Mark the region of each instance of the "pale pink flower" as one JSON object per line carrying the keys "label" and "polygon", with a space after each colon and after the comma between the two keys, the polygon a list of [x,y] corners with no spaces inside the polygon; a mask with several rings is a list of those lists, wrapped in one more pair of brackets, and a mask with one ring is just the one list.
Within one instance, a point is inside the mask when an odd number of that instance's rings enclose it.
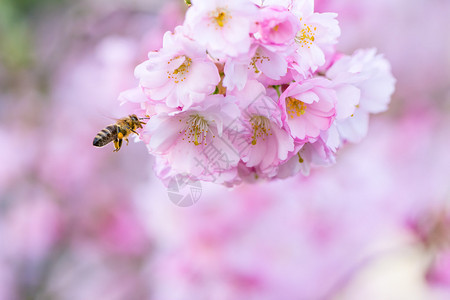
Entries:
{"label": "pale pink flower", "polygon": [[240,56],[236,58],[231,58],[226,61],[224,68],[224,72],[225,76],[223,82],[227,89],[232,90],[236,88],[240,90],[246,85],[248,79],[254,79],[258,78],[262,75],[274,81],[280,80],[287,72],[287,66],[286,55],[282,52],[273,51],[262,45],[255,44],[251,49],[249,53]]}
{"label": "pale pink flower", "polygon": [[232,96],[212,95],[205,98],[201,105],[193,106],[188,110],[169,113],[161,113],[151,118],[144,129],[143,135],[144,141],[148,139],[148,147],[151,153],[164,156],[172,169],[179,174],[185,173],[200,178],[213,174],[230,171],[237,165],[239,158],[237,151],[223,133],[224,129],[234,120],[239,118],[240,112]]}
{"label": "pale pink flower", "polygon": [[357,143],[361,141],[367,134],[369,126],[369,121],[370,117],[369,113],[366,112],[360,109],[356,108],[354,113],[348,118],[344,120],[337,120],[335,124],[338,130],[342,140],[353,143]]}
{"label": "pale pink flower", "polygon": [[283,111],[284,121],[294,139],[298,142],[311,141],[315,141],[322,131],[327,130],[331,125],[334,120],[336,113],[335,107],[337,99],[336,92],[330,88],[330,82],[323,78],[314,78],[300,83],[296,82],[290,85],[280,96],[279,103]]}
{"label": "pale pink flower", "polygon": [[342,131],[355,130],[365,131],[366,129],[361,119],[362,116],[359,114],[355,117],[354,113],[358,106],[360,99],[360,90],[356,87],[354,85],[338,81],[332,81],[330,87],[332,87],[336,93],[336,113],[335,120],[327,131],[321,133],[321,138],[330,149],[334,152],[341,146],[344,140],[341,137],[337,124],[338,120],[344,123],[353,124],[353,122],[361,122],[361,128],[357,126],[353,128],[352,126],[344,125]]}
{"label": "pale pink flower", "polygon": [[294,81],[293,74],[292,70],[288,69],[286,74],[275,80],[275,79],[270,78],[263,73],[259,75],[258,80],[261,83],[265,86],[278,86],[287,85],[293,82]]}
{"label": "pale pink flower", "polygon": [[252,3],[253,2],[260,6],[281,6],[288,9],[290,11],[297,17],[301,17],[305,14],[312,14],[314,11],[314,0],[252,0]]}
{"label": "pale pink flower", "polygon": [[250,52],[242,55],[236,58],[230,58],[225,62],[224,69],[224,74],[223,85],[230,91],[236,88],[239,90],[243,89],[247,82],[248,76],[249,76],[250,64],[251,59],[254,54],[255,48],[250,50]]}
{"label": "pale pink flower", "polygon": [[248,81],[246,87],[240,92],[233,93],[239,100],[239,105],[243,112],[240,120],[243,127],[238,134],[232,132],[230,136],[235,136],[234,142],[239,151],[242,160],[247,167],[254,168],[259,172],[266,174],[270,177],[275,175],[278,165],[283,161],[287,159],[289,152],[294,150],[294,146],[293,139],[283,127],[281,110],[274,99],[266,95],[266,91],[263,85],[255,80]]}
{"label": "pale pink flower", "polygon": [[295,40],[297,44],[296,54],[292,55],[291,67],[304,77],[308,77],[310,72],[314,72],[321,66],[325,64],[326,53],[332,52],[334,51],[333,46],[337,43],[337,39],[340,35],[340,30],[337,19],[336,21],[337,14],[331,13],[316,13],[302,12],[300,18],[301,27],[296,36]]}
{"label": "pale pink flower", "polygon": [[258,75],[264,74],[265,76],[274,80],[278,80],[287,73],[287,63],[284,52],[280,52],[272,51],[268,48],[261,45],[256,48],[255,53],[251,59],[249,66],[249,78],[256,78],[260,76]]}
{"label": "pale pink flower", "polygon": [[341,147],[342,143],[340,135],[336,125],[336,122],[333,122],[329,129],[325,131],[322,131],[320,135],[320,139],[323,141],[327,148],[334,153],[336,153],[339,148]]}
{"label": "pale pink flower", "polygon": [[209,60],[204,48],[184,35],[182,28],[177,27],[175,33],[167,32],[164,36],[163,48],[159,51],[149,53],[149,59],[136,67],[135,74],[138,79],[140,84],[150,101],[165,103],[169,107],[173,108],[180,107],[186,109],[192,105],[203,100],[205,96],[212,93],[219,82],[220,78],[217,68],[213,62]]}
{"label": "pale pink flower", "polygon": [[371,113],[379,113],[387,110],[388,105],[395,88],[395,80],[392,75],[389,62],[380,54],[376,55],[376,49],[362,49],[356,51],[350,56],[344,56],[337,60],[327,71],[326,76],[335,82],[352,84],[361,90],[361,100],[359,106],[365,111]]}
{"label": "pale pink flower", "polygon": [[263,179],[267,179],[267,175],[266,177],[265,174],[260,173],[256,168],[251,167],[247,167],[243,161],[240,161],[237,167],[237,171],[239,178],[239,182],[238,180],[237,184],[243,183],[247,183],[252,184],[257,182],[258,180]]}
{"label": "pale pink flower", "polygon": [[300,172],[307,177],[309,175],[312,168],[319,167],[324,167],[332,165],[335,163],[335,156],[333,151],[326,144],[320,137],[316,142],[312,143],[307,143],[302,146],[299,151],[295,154],[286,162],[280,165],[276,178],[282,178],[282,179],[293,176]]}
{"label": "pale pink flower", "polygon": [[332,81],[332,86],[335,91],[337,96],[336,109],[336,120],[342,120],[351,117],[357,107],[358,107],[360,100],[361,90],[354,86],[354,85]]}
{"label": "pale pink flower", "polygon": [[[234,186],[242,181],[238,175],[238,170],[236,166],[234,166],[234,161],[232,167],[224,169],[230,156],[222,152],[214,146],[209,151],[207,150],[201,153],[201,159],[195,159],[197,169],[197,172],[188,173],[179,171],[179,169],[174,168],[172,163],[168,161],[169,155],[161,155],[155,156],[154,170],[156,175],[163,183],[166,187],[175,178],[182,178],[182,180],[187,180],[192,181],[201,180],[207,182],[213,182],[216,184],[221,184],[225,186]],[[238,153],[236,149],[232,159],[237,161],[238,157]],[[232,145],[227,143],[222,146]],[[213,160],[217,158],[217,162]],[[216,151],[214,154],[212,150]]]}
{"label": "pale pink flower", "polygon": [[[389,103],[395,87],[395,80],[391,73],[389,63],[380,55],[376,55],[376,49],[370,49],[368,50],[358,50],[351,56],[343,56],[334,63],[327,72],[326,76],[331,79],[338,88],[339,93],[343,92],[342,88],[347,86],[347,96],[343,97],[342,101],[338,101],[338,108],[346,117],[351,112],[350,118],[337,118],[337,127],[344,141],[359,142],[367,133],[369,117],[369,113],[379,113],[386,110]],[[353,112],[349,110],[350,106],[343,107],[344,101],[350,101],[346,104],[357,103],[351,100],[357,98],[349,96],[348,91],[349,85],[356,87],[360,90],[360,99]],[[355,92],[351,92],[355,95]]]}
{"label": "pale pink flower", "polygon": [[[133,113],[139,116],[145,115],[147,116],[151,116],[156,114],[155,108],[157,104],[154,103],[148,100],[141,87],[137,87],[132,89],[126,90],[120,93],[118,99],[120,101],[120,105],[127,105],[128,107],[132,106],[132,113]],[[160,105],[166,105],[161,103],[160,103]]]}
{"label": "pale pink flower", "polygon": [[269,7],[264,7],[259,10],[259,16],[256,22],[257,30],[254,34],[254,38],[260,43],[268,46],[277,47],[278,49],[282,49],[289,45],[293,44],[296,34],[300,29],[300,22],[288,9],[281,6],[267,6]]}
{"label": "pale pink flower", "polygon": [[128,109],[129,113],[133,113],[139,116],[143,116],[150,117],[159,113],[164,112],[169,112],[178,111],[179,109],[167,107],[166,103],[153,101],[148,99],[141,87],[137,87],[127,90],[126,90],[119,94],[118,100],[120,101],[120,105],[126,105]]}
{"label": "pale pink flower", "polygon": [[245,0],[214,0],[208,1],[194,0],[191,7],[187,11],[184,25],[190,29],[193,38],[207,49],[208,53],[212,55],[214,58],[221,59],[227,56],[235,57],[248,52],[251,44],[250,32],[254,17],[257,13],[257,9],[255,5],[249,1]]}

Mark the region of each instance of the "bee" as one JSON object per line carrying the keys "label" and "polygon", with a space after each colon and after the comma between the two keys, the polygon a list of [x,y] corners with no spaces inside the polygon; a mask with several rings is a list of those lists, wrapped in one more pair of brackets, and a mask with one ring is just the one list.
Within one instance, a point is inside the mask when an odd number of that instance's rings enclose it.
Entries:
{"label": "bee", "polygon": [[140,120],[145,118],[139,118],[134,114],[133,114],[123,118],[116,120],[118,121],[114,124],[109,125],[100,131],[95,137],[93,141],[93,145],[97,147],[102,147],[113,141],[115,149],[112,151],[115,152],[119,151],[122,145],[123,138],[125,140],[128,146],[128,136],[132,133],[138,134],[135,129],[142,128],[142,124],[147,124]]}

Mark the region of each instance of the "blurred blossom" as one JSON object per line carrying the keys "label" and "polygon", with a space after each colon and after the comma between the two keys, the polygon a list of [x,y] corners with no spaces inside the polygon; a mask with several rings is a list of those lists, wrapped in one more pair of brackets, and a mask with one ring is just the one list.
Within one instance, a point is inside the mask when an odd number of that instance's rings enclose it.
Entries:
{"label": "blurred blossom", "polygon": [[[183,2],[133,1],[108,2],[97,0],[74,3],[47,0],[43,2],[23,1],[4,1],[0,3],[0,130],[2,139],[0,177],[0,299],[170,299],[374,299],[450,299],[450,186],[450,142],[449,101],[450,39],[444,29],[449,27],[449,2],[444,0],[378,1],[316,0],[314,11],[336,12],[341,34],[336,50],[351,54],[356,48],[377,49],[392,66],[396,90],[388,111],[371,119],[366,138],[357,145],[347,145],[334,157],[336,149],[344,142],[333,127],[325,134],[313,134],[319,141],[316,150],[307,145],[300,154],[318,166],[336,162],[332,168],[291,168],[278,173],[310,172],[310,176],[262,182],[250,168],[259,168],[258,174],[273,173],[271,162],[284,159],[286,150],[280,146],[270,161],[248,152],[248,166],[240,164],[227,175],[230,181],[236,173],[254,183],[232,188],[204,183],[200,201],[188,208],[178,207],[169,200],[166,187],[152,174],[152,161],[144,144],[132,141],[118,153],[112,153],[113,147],[92,148],[92,140],[97,132],[118,118],[131,113],[155,113],[155,109],[144,104],[145,96],[135,90],[118,98],[121,92],[137,86],[138,80],[133,77],[134,67],[147,59],[147,52],[161,49],[164,33],[183,23],[186,7]],[[252,55],[258,51],[268,54],[298,25],[281,12],[313,11],[312,1],[266,1],[265,5],[274,4],[283,5],[266,13],[259,27],[258,47],[249,51]],[[274,79],[290,83],[293,74],[272,73],[261,64],[262,74],[253,74],[249,85],[239,80],[241,61],[237,59],[224,67],[225,79],[236,92],[245,94],[255,78],[269,85]],[[336,119],[362,111],[347,78],[339,78],[331,71],[326,75],[337,94]],[[326,62],[319,72],[337,68],[361,55],[331,57],[328,47],[318,47]],[[158,173],[163,177],[171,172],[172,165],[163,160]],[[386,97],[382,92],[378,107],[365,107],[369,112],[384,110]],[[280,125],[279,115],[268,115],[272,127]],[[279,23],[283,33],[278,36],[267,28]],[[382,59],[366,49],[363,54],[374,57],[378,66],[383,65]],[[247,48],[246,37],[238,35],[236,41],[242,40],[241,50]],[[240,17],[246,12],[233,6],[233,13]],[[390,94],[392,81],[387,80],[384,91]],[[266,97],[277,97],[274,90],[266,93]],[[299,156],[290,158],[299,166]],[[231,51],[221,47],[216,53]]]}
{"label": "blurred blossom", "polygon": [[447,250],[436,255],[430,267],[427,271],[426,276],[427,281],[434,285],[442,286],[448,288],[450,287],[450,252],[447,248]]}
{"label": "blurred blossom", "polygon": [[100,248],[106,253],[129,256],[138,256],[144,254],[149,250],[149,242],[147,233],[139,217],[129,203],[102,201],[105,203],[97,203],[93,204],[90,213],[91,215],[84,219],[80,225],[79,233],[81,238],[85,238],[87,243],[94,243],[94,246]]}
{"label": "blurred blossom", "polygon": [[450,259],[450,217],[447,211],[447,206],[450,201],[439,206],[437,211],[428,213],[424,212],[416,217],[415,219],[410,219],[408,223],[409,226],[416,235],[418,239],[423,246],[423,250],[431,257],[430,265],[426,271],[425,277],[428,283],[438,286],[450,288]]}
{"label": "blurred blossom", "polygon": [[[338,13],[338,17],[342,31],[338,48],[343,51],[348,52],[361,47],[377,47],[392,64],[394,76],[399,79],[397,86],[397,101],[396,106],[420,106],[441,105],[448,100],[448,94],[450,87],[448,80],[450,69],[450,36],[442,34],[442,28],[450,27],[450,19],[446,17],[450,9],[450,2],[443,0],[416,0],[412,2],[407,0],[390,1],[386,0],[376,1],[364,0],[360,1],[342,0],[336,1],[316,0],[316,9],[320,11],[333,11]],[[427,96],[432,96],[433,100],[429,103]]]}
{"label": "blurred blossom", "polygon": [[14,268],[7,262],[6,262],[2,260],[4,259],[0,260],[0,297],[3,299],[17,299],[17,292],[14,288],[16,284],[15,277],[16,274],[12,272]]}
{"label": "blurred blossom", "polygon": [[[41,187],[29,186],[22,186],[15,191],[15,199],[1,204],[4,208],[0,214],[0,233],[2,244],[0,251],[1,273],[6,266],[9,274],[4,276],[4,280],[11,280],[10,276],[16,277],[16,280],[8,284],[1,285],[5,288],[0,288],[0,293],[7,292],[10,288],[10,293],[15,294],[24,293],[26,289],[38,286],[42,275],[46,267],[46,261],[47,255],[53,251],[57,246],[61,238],[64,226],[63,215],[57,203],[53,202],[49,196]],[[22,286],[22,290],[14,290],[14,288]],[[13,295],[9,295],[6,299],[14,299]]]}
{"label": "blurred blossom", "polygon": [[[0,250],[0,299],[44,298],[49,299],[93,299],[107,295],[108,299],[146,299],[150,289],[143,282],[137,269],[151,254],[152,237],[142,223],[143,219],[133,203],[133,187],[146,179],[146,168],[139,170],[138,166],[150,165],[145,149],[136,147],[131,142],[126,156],[115,155],[106,149],[93,149],[92,140],[96,133],[119,117],[132,112],[133,107],[118,105],[117,97],[120,91],[134,86],[135,80],[132,75],[134,66],[145,57],[141,51],[144,34],[149,30],[133,31],[137,24],[164,32],[168,27],[183,20],[162,20],[146,11],[132,12],[137,6],[129,5],[128,9],[110,5],[108,10],[89,10],[96,5],[84,3],[63,7],[59,16],[50,10],[37,11],[30,6],[29,16],[37,16],[26,20],[35,27],[26,27],[27,34],[36,34],[35,47],[25,46],[31,57],[40,57],[29,72],[23,72],[6,61],[0,61],[0,78],[11,68],[7,82],[2,81],[0,97],[1,132],[6,142],[0,151],[5,159],[0,170],[0,233],[2,246]],[[172,3],[168,13],[177,17],[177,11]],[[140,163],[129,158],[142,156]],[[82,9],[88,9],[76,15]]]}
{"label": "blurred blossom", "polygon": [[[0,149],[0,153],[1,157],[8,158],[2,162],[2,165],[0,169],[0,194],[6,193],[10,185],[14,185],[15,181],[22,176],[24,176],[25,170],[29,169],[35,160],[34,153],[28,148],[24,146],[24,139],[31,143],[31,144],[36,143],[36,139],[34,135],[28,132],[24,132],[18,128],[12,128],[8,130],[5,128],[0,128],[0,134],[7,142],[3,143]],[[23,149],[18,153],[17,149]]]}
{"label": "blurred blossom", "polygon": [[16,203],[11,203],[8,209],[12,211],[2,219],[4,232],[1,233],[2,238],[8,245],[5,254],[12,257],[17,257],[23,260],[32,262],[41,260],[45,255],[54,245],[61,233],[61,228],[62,222],[59,207],[54,203],[48,201],[49,197],[41,191],[30,188],[22,187],[22,191],[19,194]]}

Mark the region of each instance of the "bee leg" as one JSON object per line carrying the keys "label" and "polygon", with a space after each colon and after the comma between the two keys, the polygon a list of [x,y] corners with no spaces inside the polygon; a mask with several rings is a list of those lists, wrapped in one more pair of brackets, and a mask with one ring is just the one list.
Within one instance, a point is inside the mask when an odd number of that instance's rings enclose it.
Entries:
{"label": "bee leg", "polygon": [[137,135],[139,135],[139,133],[131,129],[129,130]]}
{"label": "bee leg", "polygon": [[129,142],[128,138],[125,138],[126,143],[127,147]]}
{"label": "bee leg", "polygon": [[113,141],[114,143],[115,150],[114,148],[113,152],[115,152],[119,151],[119,149],[120,149],[118,140],[117,139]]}
{"label": "bee leg", "polygon": [[113,141],[114,143],[115,150],[114,148],[113,152],[117,152],[119,151],[121,147],[122,141],[121,139],[116,139]]}
{"label": "bee leg", "polygon": [[118,135],[118,138],[115,140],[114,141],[115,150],[112,151],[114,152],[118,152],[120,149],[122,145],[123,139],[122,140],[121,135]]}
{"label": "bee leg", "polygon": [[115,148],[114,152],[118,152],[120,149],[121,148],[124,135],[120,132],[119,132],[116,139],[114,140],[114,144]]}

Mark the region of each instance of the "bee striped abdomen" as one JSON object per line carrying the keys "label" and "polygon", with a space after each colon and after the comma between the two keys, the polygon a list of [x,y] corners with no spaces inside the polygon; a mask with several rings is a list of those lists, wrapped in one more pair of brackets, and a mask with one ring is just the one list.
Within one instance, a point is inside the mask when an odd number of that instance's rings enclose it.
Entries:
{"label": "bee striped abdomen", "polygon": [[93,145],[97,147],[102,147],[109,143],[117,138],[117,133],[118,135],[119,130],[118,126],[115,124],[113,124],[108,126],[99,132],[95,137],[93,141]]}

